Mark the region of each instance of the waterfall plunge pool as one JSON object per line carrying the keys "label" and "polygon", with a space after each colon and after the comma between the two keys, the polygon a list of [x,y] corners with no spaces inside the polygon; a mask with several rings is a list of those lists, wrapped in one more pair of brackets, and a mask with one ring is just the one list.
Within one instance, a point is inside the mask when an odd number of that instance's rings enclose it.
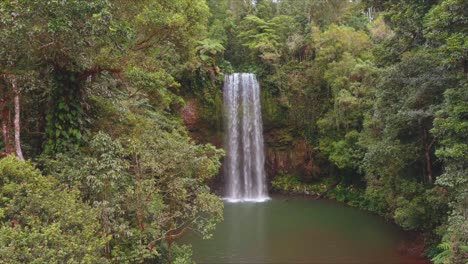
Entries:
{"label": "waterfall plunge pool", "polygon": [[226,136],[225,141],[227,156],[224,162],[226,185],[226,193],[224,215],[224,222],[217,226],[212,239],[206,241],[194,233],[188,233],[182,242],[193,244],[194,260],[198,263],[211,263],[215,264],[230,263],[238,264],[243,263],[287,264],[292,263],[392,263],[428,263],[425,259],[413,254],[401,254],[408,245],[404,233],[396,227],[371,214],[330,201],[317,201],[294,197],[279,197],[269,198],[265,181],[263,130],[260,101],[260,86],[254,74],[246,73],[236,73],[226,76],[223,91]]}
{"label": "waterfall plunge pool", "polygon": [[299,263],[344,263],[423,264],[430,262],[407,249],[409,244],[414,244],[414,241],[409,241],[409,237],[397,227],[372,214],[331,201],[323,200],[316,201],[298,197],[285,197],[277,196],[268,201],[261,203],[225,203],[224,216],[224,222],[218,225],[211,239],[205,240],[193,233],[188,233],[182,241],[192,244],[194,259],[199,264],[208,263],[219,264],[224,263],[247,264],[260,263],[276,264]]}

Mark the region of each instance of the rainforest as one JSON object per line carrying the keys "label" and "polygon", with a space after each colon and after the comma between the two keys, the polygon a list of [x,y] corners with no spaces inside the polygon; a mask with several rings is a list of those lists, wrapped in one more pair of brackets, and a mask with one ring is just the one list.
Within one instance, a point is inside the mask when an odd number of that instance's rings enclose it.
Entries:
{"label": "rainforest", "polygon": [[24,0],[0,0],[0,263],[320,263],[409,263],[466,264],[468,260],[468,1],[462,0]]}

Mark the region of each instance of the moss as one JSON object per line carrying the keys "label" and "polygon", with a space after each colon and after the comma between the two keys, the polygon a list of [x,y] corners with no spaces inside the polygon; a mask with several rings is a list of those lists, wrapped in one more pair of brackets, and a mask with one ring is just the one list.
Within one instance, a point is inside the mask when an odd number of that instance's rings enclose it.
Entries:
{"label": "moss", "polygon": [[261,83],[261,102],[263,121],[265,130],[269,131],[268,130],[287,125],[286,110],[284,107],[281,107],[276,96],[271,93],[271,87],[269,87],[263,83]]}
{"label": "moss", "polygon": [[221,90],[215,90],[212,95],[210,95],[213,99],[208,102],[202,100],[198,100],[201,102],[200,107],[200,115],[201,121],[206,123],[209,125],[205,127],[213,131],[211,132],[217,131],[221,131],[223,128],[223,99]]}
{"label": "moss", "polygon": [[286,129],[281,129],[270,131],[266,136],[265,142],[268,147],[279,149],[288,149],[293,145],[296,140],[296,139],[293,135],[292,130],[288,128],[284,128]]}
{"label": "moss", "polygon": [[295,194],[300,194],[311,195],[315,196],[319,195],[327,189],[328,183],[327,181],[322,181],[308,184],[301,181],[301,177],[298,175],[289,174],[283,173],[278,174],[272,182],[274,190],[282,193]]}

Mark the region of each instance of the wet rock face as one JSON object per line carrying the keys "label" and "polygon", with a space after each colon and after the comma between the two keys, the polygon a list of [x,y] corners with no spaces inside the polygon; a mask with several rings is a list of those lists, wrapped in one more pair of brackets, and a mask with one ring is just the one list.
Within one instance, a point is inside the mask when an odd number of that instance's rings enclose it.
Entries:
{"label": "wet rock face", "polygon": [[266,156],[266,160],[265,164],[268,177],[271,179],[280,172],[291,174],[297,174],[302,176],[305,181],[316,179],[320,176],[320,169],[316,157],[316,152],[313,146],[309,144],[304,140],[299,140],[292,137],[288,131],[282,130],[273,130],[268,132],[265,134]]}
{"label": "wet rock face", "polygon": [[198,100],[193,98],[188,98],[190,99],[186,99],[186,103],[184,107],[180,111],[183,121],[191,137],[198,143],[205,144],[209,143],[219,148],[223,148],[223,138],[220,129],[216,129],[203,118],[202,109]]}
{"label": "wet rock face", "polygon": [[189,131],[195,129],[198,123],[200,118],[198,108],[198,104],[196,100],[194,99],[190,99],[186,101],[186,105],[183,107],[181,112],[184,123],[188,129]]}
{"label": "wet rock face", "polygon": [[[319,178],[324,171],[319,168],[324,166],[317,156],[318,154],[314,147],[305,140],[298,139],[291,136],[293,131],[283,128],[281,129],[270,129],[264,131],[265,149],[265,168],[268,181],[270,181],[281,172],[284,173],[301,175],[304,181],[311,181]],[[224,142],[222,129],[216,129],[204,120],[201,113],[201,108],[197,99],[186,99],[186,105],[181,111],[181,115],[186,126],[192,138],[199,143],[209,143],[219,148],[223,148]]]}
{"label": "wet rock face", "polygon": [[320,174],[320,169],[314,158],[314,151],[313,147],[307,144],[304,139],[299,141],[295,142],[288,148],[280,148],[268,146],[266,148],[266,168],[268,177],[271,179],[276,175],[281,172],[289,174],[297,174],[302,176],[304,180],[312,180],[318,178]]}

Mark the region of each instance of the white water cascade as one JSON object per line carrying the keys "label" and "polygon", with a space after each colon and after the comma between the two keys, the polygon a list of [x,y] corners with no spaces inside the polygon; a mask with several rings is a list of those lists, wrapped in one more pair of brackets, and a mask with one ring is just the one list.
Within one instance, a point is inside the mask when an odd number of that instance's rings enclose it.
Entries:
{"label": "white water cascade", "polygon": [[226,134],[226,142],[227,156],[225,160],[225,176],[227,180],[227,191],[226,200],[230,202],[262,202],[269,199],[265,181],[263,129],[262,122],[260,100],[260,86],[254,74],[244,73],[237,73],[226,76],[223,92],[225,110]]}

